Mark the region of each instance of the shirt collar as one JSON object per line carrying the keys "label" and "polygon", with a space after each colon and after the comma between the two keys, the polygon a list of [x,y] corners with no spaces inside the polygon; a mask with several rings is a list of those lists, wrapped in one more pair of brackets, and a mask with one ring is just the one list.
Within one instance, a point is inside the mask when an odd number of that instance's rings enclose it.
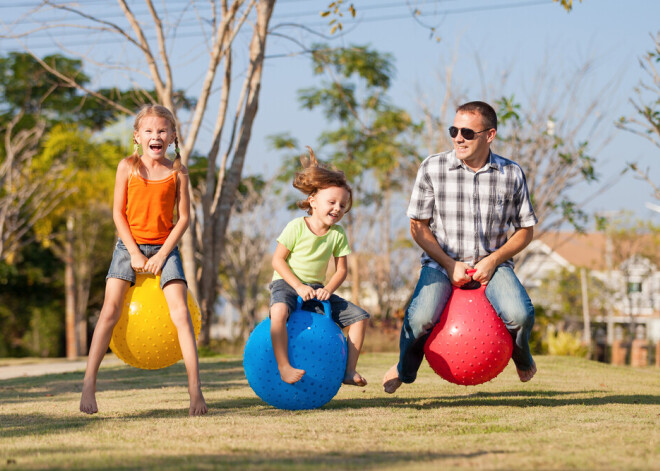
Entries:
{"label": "shirt collar", "polygon": [[[488,161],[480,171],[492,168],[497,170],[501,170],[501,163],[497,157],[497,155],[492,153],[492,150],[489,150],[489,154]],[[457,158],[456,155],[455,150],[452,150],[450,155],[449,170],[455,170],[461,168],[472,171],[464,164],[464,162]]]}

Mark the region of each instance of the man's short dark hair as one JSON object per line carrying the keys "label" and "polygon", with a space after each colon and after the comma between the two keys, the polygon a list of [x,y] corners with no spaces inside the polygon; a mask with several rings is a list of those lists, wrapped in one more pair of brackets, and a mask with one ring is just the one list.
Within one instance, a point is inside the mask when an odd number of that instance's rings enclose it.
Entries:
{"label": "man's short dark hair", "polygon": [[486,103],[481,101],[472,101],[459,106],[455,112],[476,113],[481,115],[487,129],[494,128],[492,129],[497,129],[497,115],[493,107]]}

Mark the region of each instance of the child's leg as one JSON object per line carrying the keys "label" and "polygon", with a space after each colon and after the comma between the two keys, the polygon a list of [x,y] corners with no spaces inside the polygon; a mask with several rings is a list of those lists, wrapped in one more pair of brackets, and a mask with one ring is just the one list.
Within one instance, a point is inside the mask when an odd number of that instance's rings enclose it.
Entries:
{"label": "child's leg", "polygon": [[348,344],[348,356],[345,376],[343,382],[345,384],[360,386],[367,386],[367,380],[360,375],[356,370],[357,361],[363,344],[368,319],[364,319],[352,324],[348,328],[347,342]]}
{"label": "child's leg", "polygon": [[272,305],[270,310],[271,326],[271,337],[274,353],[282,380],[287,383],[291,384],[295,383],[301,379],[306,371],[294,368],[290,363],[288,355],[288,338],[286,324],[289,313],[287,304],[278,302]]}
{"label": "child's leg", "polygon": [[348,353],[345,375],[343,381],[344,384],[359,386],[366,386],[368,381],[356,371],[356,367],[365,336],[367,323],[370,316],[367,312],[358,306],[342,298],[334,293],[329,299],[331,306],[333,319],[342,329],[348,327],[347,337]]}
{"label": "child's leg", "polygon": [[201,390],[201,384],[199,372],[199,364],[193,326],[187,304],[187,287],[184,281],[180,280],[172,280],[163,286],[163,290],[169,309],[171,318],[177,330],[179,342],[187,372],[190,401],[189,415],[193,416],[198,415],[204,415],[207,411],[207,406]]}
{"label": "child's leg", "polygon": [[98,412],[95,396],[98,371],[102,360],[108,349],[114,327],[120,318],[123,300],[131,282],[116,278],[108,278],[106,285],[105,296],[99,319],[94,331],[88,357],[80,404],[80,411],[90,414]]}

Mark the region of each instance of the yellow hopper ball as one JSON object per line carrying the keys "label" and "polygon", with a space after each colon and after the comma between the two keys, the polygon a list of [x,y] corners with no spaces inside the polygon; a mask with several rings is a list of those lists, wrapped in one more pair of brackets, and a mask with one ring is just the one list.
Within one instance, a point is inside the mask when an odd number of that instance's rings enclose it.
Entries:
{"label": "yellow hopper ball", "polygon": [[[160,285],[160,276],[140,272],[136,277],[136,282],[134,286],[129,288],[123,303],[121,316],[113,331],[110,347],[115,354],[126,363],[132,366],[143,369],[158,369],[170,366],[183,358],[179,343],[177,331],[171,319],[165,297]],[[196,339],[201,327],[201,313],[197,303],[189,291],[186,301],[189,309]]]}

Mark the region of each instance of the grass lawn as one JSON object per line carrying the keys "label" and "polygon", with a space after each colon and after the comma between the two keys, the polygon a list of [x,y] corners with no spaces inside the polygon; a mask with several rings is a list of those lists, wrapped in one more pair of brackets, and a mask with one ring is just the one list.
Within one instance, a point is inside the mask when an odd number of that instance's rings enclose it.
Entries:
{"label": "grass lawn", "polygon": [[511,363],[499,377],[484,385],[465,387],[444,382],[425,363],[415,384],[403,386],[394,396],[385,395],[380,384],[384,372],[397,360],[394,353],[372,353],[361,356],[359,370],[371,383],[365,388],[343,386],[333,401],[318,410],[290,412],[271,408],[255,396],[244,378],[240,356],[203,358],[200,365],[204,390],[210,412],[206,417],[187,418],[188,405],[185,370],[182,363],[160,371],[144,371],[125,366],[102,367],[98,385],[99,414],[86,416],[77,411],[83,373],[68,373],[0,381],[0,469],[315,469],[404,469],[408,471],[424,469],[660,469],[660,370],[656,368],[632,369],[565,357],[536,357],[539,373],[530,383],[520,383]]}

